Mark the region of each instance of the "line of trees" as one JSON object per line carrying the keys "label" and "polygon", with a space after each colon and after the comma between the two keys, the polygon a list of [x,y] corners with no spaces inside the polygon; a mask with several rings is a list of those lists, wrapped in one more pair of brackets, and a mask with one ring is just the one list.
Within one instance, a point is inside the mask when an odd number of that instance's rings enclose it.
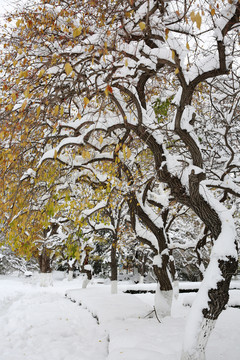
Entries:
{"label": "line of trees", "polygon": [[[3,202],[1,210],[2,226],[7,240],[12,246],[31,254],[35,251],[42,257],[44,247],[50,252],[60,239],[69,248],[78,241],[81,228],[81,239],[92,239],[92,234],[107,232],[111,239],[112,282],[116,281],[116,248],[123,248],[126,235],[150,248],[153,255],[153,269],[158,282],[155,304],[159,317],[171,314],[172,283],[175,278],[174,250],[188,247],[195,248],[203,280],[197,300],[192,307],[186,330],[186,337],[181,359],[204,360],[207,341],[218,317],[228,301],[228,293],[231,277],[236,272],[238,263],[236,226],[233,217],[239,214],[239,117],[239,26],[240,2],[236,0],[226,1],[209,0],[199,1],[130,0],[112,1],[105,0],[77,1],[39,0],[32,5],[8,15],[2,32],[1,97],[0,115],[1,121],[1,187]],[[207,246],[211,253],[207,270],[203,269],[202,253]],[[82,260],[83,269],[88,270],[88,264]]]}

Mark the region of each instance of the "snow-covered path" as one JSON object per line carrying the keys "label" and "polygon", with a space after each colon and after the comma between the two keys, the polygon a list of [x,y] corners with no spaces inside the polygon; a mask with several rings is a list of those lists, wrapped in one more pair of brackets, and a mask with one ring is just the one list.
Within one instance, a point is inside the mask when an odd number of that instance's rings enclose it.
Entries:
{"label": "snow-covered path", "polygon": [[0,359],[3,360],[70,360],[102,360],[106,359],[108,346],[107,335],[102,327],[97,325],[96,321],[87,310],[71,302],[65,298],[63,288],[41,288],[38,286],[33,287],[12,282],[7,288],[1,278],[0,285]]}
{"label": "snow-covered path", "polygon": [[[0,276],[0,360],[147,360],[179,360],[180,358],[185,323],[189,308],[181,304],[192,302],[192,294],[180,294],[179,299],[174,299],[171,317],[167,317],[159,323],[156,319],[145,316],[151,312],[154,301],[154,295],[149,293],[136,295],[124,294],[127,284],[119,284],[119,293],[114,295],[110,294],[110,284],[100,284],[97,278],[87,289],[81,289],[82,280],[80,277],[71,281],[55,278],[53,285],[45,288],[39,287],[39,279],[33,278],[29,280],[23,277],[5,276]],[[235,308],[227,308],[220,316],[209,342],[206,354],[206,360],[239,360],[240,348],[239,336],[240,320],[240,310]],[[236,303],[239,296],[239,291],[235,291],[231,301]],[[96,321],[91,314],[98,317],[100,325]],[[74,299],[76,303],[70,302]],[[83,306],[78,306],[79,302]]]}

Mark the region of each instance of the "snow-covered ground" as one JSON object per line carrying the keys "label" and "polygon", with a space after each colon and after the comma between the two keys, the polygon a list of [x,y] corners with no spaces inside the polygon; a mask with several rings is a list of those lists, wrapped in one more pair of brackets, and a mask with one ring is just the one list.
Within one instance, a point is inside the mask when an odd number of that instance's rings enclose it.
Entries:
{"label": "snow-covered ground", "polygon": [[[110,285],[98,284],[96,279],[87,289],[81,289],[81,277],[69,282],[67,279],[54,279],[53,286],[45,287],[40,287],[39,282],[36,278],[20,278],[12,276],[0,276],[0,360],[135,360],[179,360],[186,317],[190,308],[182,305],[189,294],[180,294],[178,300],[174,300],[172,317],[167,317],[159,323],[156,319],[148,316],[153,306],[153,295],[149,293],[136,295],[124,294],[120,291],[126,289],[126,283],[119,286],[119,294],[110,295]],[[240,356],[239,330],[240,326],[240,309],[228,308],[221,315],[210,339],[207,351],[207,360],[238,360]],[[235,290],[234,296],[240,296]]]}
{"label": "snow-covered ground", "polygon": [[[107,355],[108,343],[107,333],[102,326],[97,325],[96,321],[89,312],[74,304],[64,297],[65,289],[70,285],[66,282],[55,282],[53,287],[49,287],[43,288],[38,285],[34,286],[28,283],[30,280],[6,277],[0,277],[0,360],[93,360],[97,359],[101,360],[106,359]],[[70,284],[80,286],[77,282]]]}

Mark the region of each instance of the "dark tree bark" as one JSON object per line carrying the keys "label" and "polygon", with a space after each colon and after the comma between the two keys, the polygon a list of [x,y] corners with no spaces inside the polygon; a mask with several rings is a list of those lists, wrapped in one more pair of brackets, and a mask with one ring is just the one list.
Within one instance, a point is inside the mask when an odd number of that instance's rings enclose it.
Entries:
{"label": "dark tree bark", "polygon": [[39,255],[38,260],[40,268],[40,272],[43,273],[51,273],[52,269],[51,268],[51,259],[48,253],[47,249],[44,248],[41,254]]}
{"label": "dark tree bark", "polygon": [[111,248],[111,265],[110,263],[111,269],[111,281],[117,281],[118,266],[117,255],[117,239],[118,238],[114,237]]}

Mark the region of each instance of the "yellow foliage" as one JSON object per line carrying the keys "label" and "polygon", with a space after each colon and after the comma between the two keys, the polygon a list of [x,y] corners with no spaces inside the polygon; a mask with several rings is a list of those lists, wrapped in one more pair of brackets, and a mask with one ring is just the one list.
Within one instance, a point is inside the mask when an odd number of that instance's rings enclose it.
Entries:
{"label": "yellow foliage", "polygon": [[143,22],[141,22],[138,24],[140,28],[142,31],[146,28],[146,24]]}
{"label": "yellow foliage", "polygon": [[215,15],[215,11],[214,7],[211,11],[211,15],[214,16]]}
{"label": "yellow foliage", "polygon": [[24,111],[27,105],[27,100],[25,100],[22,105],[20,111]]}
{"label": "yellow foliage", "polygon": [[201,27],[202,19],[200,13],[198,12],[195,18],[196,23],[199,30]]}
{"label": "yellow foliage", "polygon": [[194,24],[195,21],[195,16],[196,18],[195,13],[193,10],[190,15],[191,19]]}
{"label": "yellow foliage", "polygon": [[53,111],[53,116],[57,116],[59,111],[59,105],[56,105],[54,110]]}
{"label": "yellow foliage", "polygon": [[87,104],[91,101],[86,97],[84,97],[83,102],[84,100],[84,105],[87,106]]}
{"label": "yellow foliage", "polygon": [[41,107],[39,106],[38,106],[36,111],[37,115],[37,119],[39,116],[41,111]]}
{"label": "yellow foliage", "polygon": [[131,155],[131,151],[127,146],[126,149],[127,150],[126,153],[126,157],[129,159]]}
{"label": "yellow foliage", "polygon": [[103,142],[103,136],[101,135],[99,139],[100,146]]}
{"label": "yellow foliage", "polygon": [[81,34],[82,30],[82,26],[79,27],[74,29],[73,32],[73,37],[75,38],[79,36]]}
{"label": "yellow foliage", "polygon": [[29,98],[29,86],[27,86],[27,88],[24,92],[24,94],[25,98]]}
{"label": "yellow foliage", "polygon": [[18,28],[21,24],[21,20],[19,18],[16,22],[16,25]]}
{"label": "yellow foliage", "polygon": [[70,63],[66,63],[65,66],[65,71],[68,76],[72,71],[73,70],[71,64]]}
{"label": "yellow foliage", "polygon": [[12,93],[12,95],[11,95],[14,102],[16,102],[17,97],[16,93]]}
{"label": "yellow foliage", "polygon": [[38,77],[41,78],[45,72],[46,71],[42,68],[38,74]]}

